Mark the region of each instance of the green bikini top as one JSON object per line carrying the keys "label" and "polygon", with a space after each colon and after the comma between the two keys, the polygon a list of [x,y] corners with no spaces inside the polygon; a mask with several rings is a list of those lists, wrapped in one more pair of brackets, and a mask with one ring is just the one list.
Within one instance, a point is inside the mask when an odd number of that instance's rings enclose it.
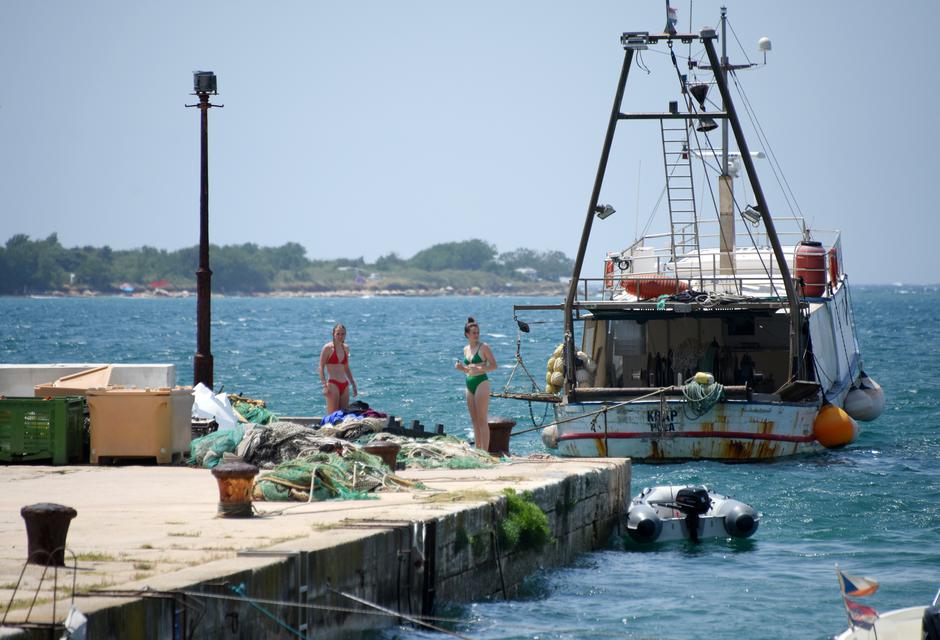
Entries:
{"label": "green bikini top", "polygon": [[479,353],[482,348],[482,343],[481,343],[471,359],[468,360],[466,356],[464,358],[464,364],[466,365],[473,364],[477,364],[485,362],[480,356]]}
{"label": "green bikini top", "polygon": [[468,365],[469,364],[477,364],[482,363],[485,361],[480,357],[479,352],[482,347],[482,343],[474,354],[473,358],[468,360],[465,355],[464,359],[464,363]]}

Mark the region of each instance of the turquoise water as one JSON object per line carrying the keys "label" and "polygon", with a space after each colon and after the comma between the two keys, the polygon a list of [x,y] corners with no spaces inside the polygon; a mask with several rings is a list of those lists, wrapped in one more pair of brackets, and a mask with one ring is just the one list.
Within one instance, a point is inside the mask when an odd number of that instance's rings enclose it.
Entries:
{"label": "turquoise water", "polygon": [[[881,591],[864,601],[881,610],[926,603],[940,586],[940,327],[940,293],[936,288],[854,287],[854,298],[860,345],[868,372],[885,387],[889,408],[876,422],[864,424],[859,441],[843,450],[771,464],[733,465],[705,462],[633,467],[633,491],[652,484],[704,483],[752,504],[764,514],[758,534],[748,541],[664,544],[647,551],[625,550],[620,545],[582,556],[573,566],[533,576],[520,599],[446,608],[446,614],[471,621],[457,630],[480,638],[827,638],[847,626],[832,566],[838,561],[845,571],[879,579]],[[315,360],[335,321],[347,324],[352,368],[366,401],[376,408],[430,425],[442,422],[450,433],[469,433],[461,376],[452,369],[463,343],[462,327],[468,313],[476,316],[502,367],[492,376],[495,388],[503,386],[513,361],[516,334],[511,304],[536,299],[472,298],[315,299],[307,298],[226,298],[213,300],[212,341],[218,387],[265,399],[276,413],[299,415],[321,414],[323,403],[315,383]],[[180,383],[190,383],[195,336],[195,299],[0,299],[0,362],[168,362],[176,364]],[[523,354],[537,380],[562,328],[558,311],[524,315],[525,320],[541,320],[524,339]],[[525,404],[495,400],[491,413],[515,417],[522,425],[531,421]],[[381,632],[380,637],[421,638],[440,637],[405,627]],[[512,442],[516,453],[542,450],[534,432]]]}

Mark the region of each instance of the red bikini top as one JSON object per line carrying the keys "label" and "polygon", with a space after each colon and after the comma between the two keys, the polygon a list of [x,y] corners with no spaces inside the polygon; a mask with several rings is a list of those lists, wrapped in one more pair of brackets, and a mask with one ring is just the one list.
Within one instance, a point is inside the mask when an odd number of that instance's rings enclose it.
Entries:
{"label": "red bikini top", "polygon": [[334,346],[333,352],[327,360],[327,364],[340,364],[345,365],[348,361],[348,354],[344,351],[343,361],[339,360],[336,354],[336,350]]}

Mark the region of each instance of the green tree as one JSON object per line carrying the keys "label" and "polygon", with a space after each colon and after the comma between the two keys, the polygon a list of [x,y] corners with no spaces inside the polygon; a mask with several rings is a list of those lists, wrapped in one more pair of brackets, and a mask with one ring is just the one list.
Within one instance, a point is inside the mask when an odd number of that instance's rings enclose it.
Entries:
{"label": "green tree", "polygon": [[453,242],[437,244],[416,254],[409,260],[409,264],[414,267],[430,271],[435,271],[445,269],[478,270],[493,260],[497,253],[495,246],[478,239],[459,242]]}

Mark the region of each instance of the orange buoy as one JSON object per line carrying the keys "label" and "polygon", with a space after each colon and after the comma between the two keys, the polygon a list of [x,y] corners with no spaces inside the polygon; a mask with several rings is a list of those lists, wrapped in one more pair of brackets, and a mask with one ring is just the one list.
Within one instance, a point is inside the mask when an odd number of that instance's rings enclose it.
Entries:
{"label": "orange buoy", "polygon": [[817,414],[813,424],[813,434],[817,441],[826,448],[838,448],[851,443],[858,437],[858,425],[844,410],[834,405],[824,405]]}
{"label": "orange buoy", "polygon": [[805,240],[797,244],[794,260],[794,276],[803,279],[803,294],[808,297],[821,297],[826,291],[827,274],[826,261],[827,253],[820,242]]}
{"label": "orange buoy", "polygon": [[648,275],[633,275],[621,279],[621,285],[626,291],[641,300],[653,298],[663,295],[670,295],[689,290],[688,282],[655,274]]}
{"label": "orange buoy", "polygon": [[612,288],[614,285],[613,273],[614,267],[613,260],[607,259],[605,261],[605,265],[604,288],[607,289]]}

